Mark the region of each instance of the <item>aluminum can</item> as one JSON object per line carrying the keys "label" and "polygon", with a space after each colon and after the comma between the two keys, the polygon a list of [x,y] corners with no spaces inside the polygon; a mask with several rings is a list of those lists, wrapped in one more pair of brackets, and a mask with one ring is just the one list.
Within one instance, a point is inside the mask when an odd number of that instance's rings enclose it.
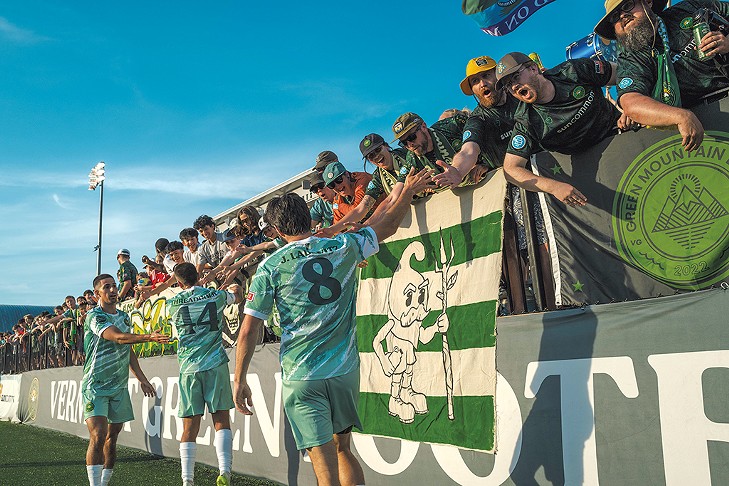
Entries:
{"label": "aluminum can", "polygon": [[703,37],[710,32],[709,24],[703,21],[698,22],[694,19],[693,30],[693,34],[695,42],[696,53],[699,60],[706,60],[710,59],[714,57],[713,55],[707,56],[699,47],[700,44]]}

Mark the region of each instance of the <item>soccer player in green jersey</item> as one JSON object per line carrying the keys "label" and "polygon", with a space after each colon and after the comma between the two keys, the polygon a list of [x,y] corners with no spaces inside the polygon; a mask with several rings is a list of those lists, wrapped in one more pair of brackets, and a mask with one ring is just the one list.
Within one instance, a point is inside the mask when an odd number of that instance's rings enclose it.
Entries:
{"label": "soccer player in green jersey", "polygon": [[169,336],[154,332],[150,334],[136,334],[131,332],[129,316],[116,308],[119,296],[116,283],[111,275],[101,274],[94,279],[93,286],[99,305],[88,312],[85,319],[84,346],[86,357],[81,385],[84,407],[84,417],[89,431],[90,439],[86,457],[87,470],[90,486],[107,485],[111,477],[116,458],[116,445],[118,436],[125,422],[133,420],[134,416],[128,389],[129,369],[135,375],[145,396],[156,396],[156,391],[144,374],[130,344],[149,342],[168,343]]}
{"label": "soccer player in green jersey", "polygon": [[344,233],[332,238],[319,238],[311,235],[309,210],[301,197],[290,193],[269,202],[265,218],[288,243],[262,263],[252,281],[238,340],[234,388],[236,407],[242,414],[251,415],[251,391],[246,382],[246,375],[261,329],[262,322],[269,318],[274,304],[278,310],[283,331],[280,355],[283,378],[284,407],[298,448],[308,450],[319,486],[364,484],[364,473],[350,450],[350,434],[353,426],[362,427],[357,413],[359,385],[359,360],[355,337],[356,265],[379,250],[378,242],[394,234],[407,211],[414,195],[422,191],[430,181],[430,171],[426,170],[417,173],[411,168],[400,195],[377,222],[352,233]]}
{"label": "soccer player in green jersey", "polygon": [[230,428],[230,411],[234,406],[231,389],[227,355],[223,347],[222,335],[223,311],[226,305],[242,302],[238,286],[230,286],[232,293],[198,286],[198,272],[192,263],[182,263],[175,266],[174,273],[182,291],[166,302],[168,317],[177,331],[179,342],[177,355],[180,368],[179,384],[180,396],[178,415],[183,418],[183,431],[180,442],[180,451],[183,485],[193,485],[196,448],[196,439],[199,431],[201,419],[206,407],[212,416],[216,432],[214,442],[219,465],[220,474],[216,481],[217,486],[229,486],[232,461],[232,434]]}

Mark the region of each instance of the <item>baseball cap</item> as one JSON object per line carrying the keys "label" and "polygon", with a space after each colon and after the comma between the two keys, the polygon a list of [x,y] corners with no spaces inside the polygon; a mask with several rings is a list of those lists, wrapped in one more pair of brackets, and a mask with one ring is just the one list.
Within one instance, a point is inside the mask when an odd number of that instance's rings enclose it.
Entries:
{"label": "baseball cap", "polygon": [[392,127],[393,132],[395,136],[395,141],[399,140],[401,136],[405,135],[407,133],[412,129],[420,125],[423,121],[421,117],[414,113],[410,112],[406,112],[398,117]]}
{"label": "baseball cap", "polygon": [[326,166],[323,175],[323,179],[326,185],[328,185],[337,178],[341,175],[345,174],[347,171],[341,162],[333,162]]}
{"label": "baseball cap", "polygon": [[119,255],[123,255],[129,257],[130,255],[130,251],[127,249],[123,249],[125,248],[118,250],[117,256]]}
{"label": "baseball cap", "polygon": [[322,176],[323,175],[317,174],[309,180],[310,188],[310,192],[315,192],[317,186],[320,185],[325,185],[325,184],[324,180]]}
{"label": "baseball cap", "polygon": [[239,237],[237,235],[233,228],[229,228],[223,233],[222,240],[223,242],[227,242],[237,238]]}
{"label": "baseball cap", "polygon": [[326,150],[318,154],[315,160],[315,164],[314,169],[319,169],[324,168],[328,165],[333,162],[339,162],[338,156],[334,152]]}
{"label": "baseball cap", "polygon": [[460,88],[465,95],[473,95],[473,92],[470,86],[469,77],[478,73],[484,72],[495,68],[497,64],[495,60],[488,56],[479,56],[468,61],[466,68],[466,77],[460,82]]}
{"label": "baseball cap", "polygon": [[375,133],[372,133],[364,137],[364,138],[360,143],[359,147],[364,159],[372,152],[379,147],[385,144],[385,140],[380,135]]}
{"label": "baseball cap", "polygon": [[512,52],[507,54],[501,58],[496,66],[496,74],[497,80],[496,87],[499,89],[503,87],[502,80],[517,71],[524,63],[533,63],[534,61],[525,54],[518,52]]}
{"label": "baseball cap", "polygon": [[[605,6],[606,14],[598,23],[595,28],[594,31],[602,37],[611,40],[615,40],[616,36],[615,37],[614,25],[608,21],[608,17],[626,0],[605,0]],[[663,11],[667,3],[667,0],[653,0],[651,7],[652,11],[657,14]]]}

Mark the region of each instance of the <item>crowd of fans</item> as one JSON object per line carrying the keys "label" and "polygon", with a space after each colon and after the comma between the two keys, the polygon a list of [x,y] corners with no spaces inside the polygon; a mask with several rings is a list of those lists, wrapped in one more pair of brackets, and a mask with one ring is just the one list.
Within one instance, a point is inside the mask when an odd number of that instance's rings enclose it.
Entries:
{"label": "crowd of fans", "polygon": [[[701,102],[702,98],[729,87],[727,72],[729,64],[728,3],[703,0],[686,0],[666,9],[664,0],[611,0],[606,3],[606,14],[595,30],[607,39],[617,39],[621,54],[617,64],[598,59],[572,59],[546,70],[537,57],[513,51],[498,61],[486,55],[469,60],[460,89],[464,95],[474,97],[478,105],[473,111],[448,109],[429,127],[421,116],[406,111],[392,124],[392,134],[399,147],[391,147],[381,134],[369,133],[358,144],[363,159],[374,166],[374,172],[349,171],[334,152],[326,150],[317,155],[308,187],[318,198],[311,207],[312,233],[330,237],[357,223],[374,223],[397,198],[410,171],[430,170],[433,184],[418,196],[480,182],[489,171],[503,166],[507,181],[528,191],[548,193],[566,205],[578,207],[587,203],[587,197],[574,187],[542,175],[536,176],[527,167],[530,155],[545,149],[568,154],[583,151],[621,130],[674,125],[681,134],[686,151],[700,146],[704,133],[700,121],[688,108]],[[238,212],[236,224],[224,232],[217,231],[215,222],[207,215],[200,216],[173,241],[161,238],[155,242],[155,258],[141,257],[145,269],[139,273],[127,248],[117,252],[119,300],[134,299],[137,304],[177,284],[173,271],[175,265],[186,261],[195,265],[203,283],[221,288],[248,282],[262,259],[283,244],[255,207],[246,205]],[[83,316],[96,303],[89,289],[77,298],[69,295],[54,315],[27,316],[0,338],[0,346],[26,353],[48,342],[48,366],[78,365],[83,363]],[[695,18],[700,8],[710,9],[710,31],[698,43],[686,27],[686,18]],[[536,237],[539,252],[548,251],[540,215],[535,207]],[[518,191],[510,191],[511,208],[518,226],[523,229]],[[619,101],[606,98],[603,89],[616,84]],[[523,230],[519,232],[519,249],[525,250]],[[33,359],[22,366],[34,366]]]}

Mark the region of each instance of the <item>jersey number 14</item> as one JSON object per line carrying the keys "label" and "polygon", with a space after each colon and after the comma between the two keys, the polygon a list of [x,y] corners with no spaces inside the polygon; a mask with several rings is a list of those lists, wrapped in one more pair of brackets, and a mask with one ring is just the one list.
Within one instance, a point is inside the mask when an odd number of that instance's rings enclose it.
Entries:
{"label": "jersey number 14", "polygon": [[203,309],[198,318],[196,323],[193,323],[190,314],[188,306],[183,306],[179,308],[179,313],[183,321],[182,329],[187,333],[194,334],[197,332],[193,329],[201,326],[208,326],[210,331],[216,331],[219,329],[218,325],[217,308],[215,302],[209,302]]}

